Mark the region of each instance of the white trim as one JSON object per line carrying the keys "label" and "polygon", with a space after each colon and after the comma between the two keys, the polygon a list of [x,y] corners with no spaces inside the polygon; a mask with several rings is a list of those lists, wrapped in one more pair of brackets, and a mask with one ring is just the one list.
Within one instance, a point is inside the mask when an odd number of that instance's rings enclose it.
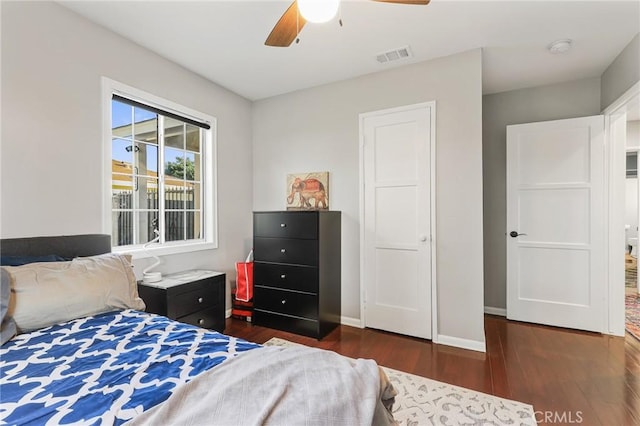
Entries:
{"label": "white trim", "polygon": [[608,259],[606,267],[608,303],[605,309],[608,311],[606,329],[609,334],[619,336],[625,336],[624,313],[624,273],[621,259],[624,239],[624,222],[625,198],[624,193],[621,189],[624,184],[623,178],[625,174],[619,169],[625,167],[620,158],[626,151],[626,146],[622,147],[615,145],[616,136],[615,131],[617,119],[621,119],[629,107],[640,102],[640,81],[638,81],[622,95],[602,111],[605,116],[605,159],[606,163],[605,182],[606,198],[608,202],[607,219],[607,237],[605,241],[605,248]]}
{"label": "white trim", "polygon": [[634,100],[634,97],[640,94],[640,80],[632,86],[623,94],[602,111],[603,114],[608,115],[612,114],[624,107],[625,108],[629,102]]}
{"label": "white trim", "polygon": [[364,254],[365,240],[364,236],[365,234],[364,223],[365,211],[364,184],[365,180],[364,171],[364,119],[361,114],[359,117],[359,199],[359,233],[360,237],[359,246],[359,276],[360,298],[360,328],[365,328],[366,324],[365,318],[366,302],[366,294],[364,282],[364,264],[365,252]]}
{"label": "white trim", "polygon": [[[102,172],[103,178],[102,209],[102,232],[112,235],[111,186],[111,140],[112,136],[111,127],[112,120],[111,111],[111,100],[114,93],[194,120],[206,123],[210,126],[210,130],[206,132],[201,154],[206,165],[204,175],[202,179],[201,190],[211,195],[203,197],[202,216],[201,220],[204,228],[204,239],[189,243],[182,242],[172,243],[166,243],[161,246],[149,247],[146,251],[161,255],[213,249],[218,248],[218,207],[217,198],[218,192],[217,183],[217,118],[181,105],[177,103],[151,94],[103,76],[101,80],[102,88],[102,102],[103,112],[102,117],[103,151]],[[144,253],[141,246],[114,247],[114,251],[133,253],[135,258],[142,258],[151,256]],[[163,171],[159,170],[159,184]],[[159,158],[163,155],[160,151]]]}
{"label": "white trim", "polygon": [[133,259],[139,259],[150,258],[154,256],[160,256],[191,252],[216,249],[217,245],[200,240],[202,241],[189,243],[180,242],[172,243],[174,242],[167,243],[161,246],[159,245],[154,246],[154,245],[144,248],[141,246],[131,247],[133,246],[112,247],[112,253],[131,254]]}
{"label": "white trim", "polygon": [[227,309],[225,312],[225,318],[227,319],[231,317],[232,313],[232,309]]}
{"label": "white trim", "polygon": [[430,149],[430,170],[431,174],[430,178],[431,184],[430,183],[431,231],[431,266],[432,306],[432,343],[440,343],[438,331],[438,307],[436,263],[437,256],[436,219],[436,202],[437,180],[436,169],[437,165],[436,158],[437,153],[436,128],[437,122],[436,100],[428,103],[431,107],[431,119],[430,128],[431,132]]}
{"label": "white trim", "polygon": [[364,226],[364,205],[365,201],[364,196],[364,184],[365,180],[364,173],[364,120],[361,114],[359,117],[359,200],[359,233],[360,237],[359,246],[359,277],[360,299],[360,328],[365,328],[366,324],[365,320],[366,300],[366,294],[363,277],[364,277],[364,253],[365,241],[364,237],[365,233]]}
{"label": "white trim", "polygon": [[110,85],[109,100],[114,93],[124,97],[177,115],[210,125],[213,129],[216,123],[216,119],[209,115],[190,108],[173,101],[151,94],[136,88],[106,77],[102,77],[103,81]]}
{"label": "white trim", "polygon": [[[102,224],[102,232],[112,235],[112,213],[110,200],[111,200],[111,184],[112,173],[110,161],[112,157],[111,145],[112,135],[111,127],[112,119],[112,110],[110,103],[113,91],[113,81],[103,76],[101,80],[102,92],[101,103],[103,112],[102,115],[102,137],[103,157],[101,162],[102,172],[102,190],[102,209],[101,207],[102,216],[101,220]],[[109,104],[104,100],[109,99]]]}
{"label": "white trim", "polygon": [[507,310],[503,308],[499,308],[495,307],[485,306],[484,308],[484,312],[485,314],[496,315],[506,317],[507,315]]}
{"label": "white trim", "polygon": [[486,353],[486,344],[484,341],[480,341],[465,339],[444,335],[438,335],[438,344],[451,346]]}
{"label": "white trim", "polygon": [[342,316],[341,315],[340,323],[343,325],[349,326],[362,329],[364,327],[361,319],[357,318]]}
{"label": "white trim", "polygon": [[436,259],[437,251],[436,224],[436,100],[369,112],[359,114],[359,206],[360,234],[360,277],[359,281],[360,289],[360,328],[365,328],[366,324],[366,296],[364,280],[364,206],[364,119],[370,116],[400,112],[424,107],[429,109],[430,127],[430,219],[431,269],[431,322],[432,326],[431,335],[432,342],[439,343],[438,326],[438,319]]}

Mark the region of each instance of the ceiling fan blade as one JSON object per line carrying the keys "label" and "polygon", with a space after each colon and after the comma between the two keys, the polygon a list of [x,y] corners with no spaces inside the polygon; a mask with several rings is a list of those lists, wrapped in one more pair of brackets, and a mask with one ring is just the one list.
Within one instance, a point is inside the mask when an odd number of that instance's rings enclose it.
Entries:
{"label": "ceiling fan blade", "polygon": [[306,23],[306,21],[298,12],[297,0],[296,2],[295,0],[278,21],[265,41],[265,45],[276,47],[288,47],[296,38]]}
{"label": "ceiling fan blade", "polygon": [[429,4],[430,0],[372,0],[374,1],[390,3],[403,4],[421,5],[425,5]]}

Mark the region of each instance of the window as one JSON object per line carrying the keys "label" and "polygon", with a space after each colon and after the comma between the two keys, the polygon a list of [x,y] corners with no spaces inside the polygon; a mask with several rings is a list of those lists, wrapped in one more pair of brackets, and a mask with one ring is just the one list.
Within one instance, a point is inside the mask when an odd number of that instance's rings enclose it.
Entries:
{"label": "window", "polygon": [[626,178],[633,178],[637,177],[638,173],[638,152],[626,152]]}
{"label": "window", "polygon": [[133,96],[114,89],[110,95],[111,120],[109,132],[110,169],[110,228],[114,250],[119,249],[133,251],[158,238],[152,248],[171,248],[183,251],[215,247],[215,188],[213,180],[214,172],[213,119],[192,118],[193,112],[179,106],[139,92]]}

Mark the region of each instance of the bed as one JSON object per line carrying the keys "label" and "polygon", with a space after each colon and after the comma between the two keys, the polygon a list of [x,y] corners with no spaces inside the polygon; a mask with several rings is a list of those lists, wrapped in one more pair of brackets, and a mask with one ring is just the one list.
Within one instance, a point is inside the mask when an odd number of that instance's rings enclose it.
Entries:
{"label": "bed", "polygon": [[352,360],[331,352],[307,347],[268,347],[145,312],[128,256],[111,253],[109,235],[81,235],[1,240],[0,251],[3,265],[2,342],[0,349],[0,424],[44,424],[131,425],[324,424],[339,425],[394,424],[391,408],[395,391],[380,368],[371,360]]}

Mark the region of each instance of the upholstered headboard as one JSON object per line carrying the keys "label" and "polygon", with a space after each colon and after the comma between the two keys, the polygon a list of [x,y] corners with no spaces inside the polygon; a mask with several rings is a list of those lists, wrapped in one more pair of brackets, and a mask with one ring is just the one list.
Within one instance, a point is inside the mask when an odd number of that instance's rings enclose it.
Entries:
{"label": "upholstered headboard", "polygon": [[88,234],[7,239],[0,239],[0,257],[4,265],[12,265],[1,269],[6,273],[2,287],[10,286],[11,292],[7,305],[11,307],[5,314],[13,318],[19,331],[27,332],[71,320],[114,310],[129,309],[144,310],[145,304],[138,296],[136,279],[128,256],[111,253],[111,236],[102,234]]}
{"label": "upholstered headboard", "polygon": [[107,234],[85,234],[81,235],[49,236],[7,239],[0,239],[0,254],[3,256],[42,256],[54,254],[69,259],[81,256],[91,256],[111,252],[111,236]]}

